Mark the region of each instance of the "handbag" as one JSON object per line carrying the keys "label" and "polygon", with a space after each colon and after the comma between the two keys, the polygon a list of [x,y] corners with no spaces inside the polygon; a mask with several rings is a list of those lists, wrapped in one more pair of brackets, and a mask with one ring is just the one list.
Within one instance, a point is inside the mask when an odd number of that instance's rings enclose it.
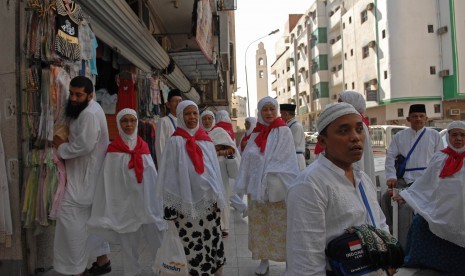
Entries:
{"label": "handbag", "polygon": [[229,155],[225,160],[226,167],[227,173],[229,177],[234,179],[237,177],[239,169],[239,162],[237,158],[236,159],[234,155]]}
{"label": "handbag", "polygon": [[285,200],[287,193],[287,191],[284,185],[284,184],[279,177],[274,174],[268,173],[266,177],[267,185],[267,187],[265,193],[265,199],[269,199],[267,201],[272,203],[275,202],[279,202]]}
{"label": "handbag", "polygon": [[153,267],[153,270],[156,275],[185,276],[189,276],[188,265],[187,260],[182,242],[180,238],[176,227],[173,221],[168,221],[168,229],[164,236],[161,246],[158,250]]}
{"label": "handbag", "polygon": [[361,182],[359,187],[363,202],[369,214],[372,225],[363,225],[349,228],[345,230],[344,234],[330,241],[325,251],[332,269],[336,275],[349,275],[353,276],[364,275],[382,268],[387,271],[388,268],[397,268],[402,266],[404,255],[399,242],[388,233],[376,228],[375,221]]}
{"label": "handbag", "polygon": [[[414,144],[410,150],[409,151],[406,158],[400,154],[396,156],[395,163],[396,175],[398,179],[399,179],[403,178],[405,171],[406,171],[410,170],[406,168],[406,164],[412,153],[420,140],[426,131],[426,127],[416,140]],[[422,168],[417,168],[420,169],[424,169]],[[416,170],[414,169],[410,169],[411,170]]]}

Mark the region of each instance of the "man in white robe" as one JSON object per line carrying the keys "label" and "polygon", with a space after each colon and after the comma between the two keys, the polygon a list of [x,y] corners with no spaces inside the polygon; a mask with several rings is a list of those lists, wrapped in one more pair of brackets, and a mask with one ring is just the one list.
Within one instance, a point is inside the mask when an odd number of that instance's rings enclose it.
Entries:
{"label": "man in white robe", "polygon": [[159,119],[157,123],[155,137],[155,149],[157,164],[158,168],[160,166],[164,148],[166,143],[170,138],[177,126],[177,122],[176,111],[177,106],[182,100],[181,91],[177,89],[174,89],[169,92],[167,101],[165,104],[169,111],[168,115]]}
{"label": "man in white robe", "polygon": [[317,125],[319,133],[318,142],[323,146],[324,151],[315,162],[302,171],[291,186],[288,192],[287,203],[288,207],[287,222],[287,276],[325,275],[329,269],[325,254],[325,248],[331,240],[343,234],[345,229],[364,224],[373,224],[363,200],[360,186],[364,191],[373,216],[373,220],[377,228],[388,231],[384,216],[378,204],[376,193],[370,179],[366,174],[353,164],[361,159],[363,152],[364,136],[363,123],[359,114],[352,106],[346,103],[337,103],[327,108],[320,114]]}
{"label": "man in white robe", "polygon": [[295,111],[296,105],[292,104],[280,104],[280,108],[281,116],[291,130],[293,136],[295,148],[296,155],[300,170],[302,171],[306,166],[304,154],[305,152],[305,136],[302,124],[295,117]]}
{"label": "man in white robe", "polygon": [[[410,128],[400,131],[394,136],[386,154],[385,169],[387,184],[389,188],[407,188],[405,187],[400,187],[397,182],[398,180],[395,167],[395,159],[400,154],[406,157],[418,138],[424,133],[413,150],[406,164],[403,179],[408,187],[417,179],[422,176],[425,170],[434,154],[444,148],[439,133],[435,130],[424,127],[428,119],[426,112],[425,104],[415,104],[410,106],[407,121],[411,124]],[[399,235],[398,239],[405,250],[408,231],[413,217],[412,209],[406,205],[401,205],[399,208],[399,226],[398,224]],[[381,206],[386,217],[387,222],[392,228],[392,210],[390,194],[393,192],[389,191],[383,194],[381,202]]]}
{"label": "man in white robe", "polygon": [[54,268],[57,272],[67,275],[81,275],[86,269],[89,257],[98,257],[89,271],[95,275],[101,275],[111,271],[110,261],[106,256],[110,251],[108,243],[101,239],[89,234],[86,225],[91,213],[91,207],[98,179],[98,175],[104,159],[109,140],[107,125],[105,115],[99,104],[93,100],[93,85],[90,79],[78,75],[70,83],[68,104],[66,108],[66,116],[69,120],[69,136],[67,142],[58,136],[54,136],[53,144],[57,149],[58,156],[65,160],[67,177],[66,188],[57,217],[54,244]]}

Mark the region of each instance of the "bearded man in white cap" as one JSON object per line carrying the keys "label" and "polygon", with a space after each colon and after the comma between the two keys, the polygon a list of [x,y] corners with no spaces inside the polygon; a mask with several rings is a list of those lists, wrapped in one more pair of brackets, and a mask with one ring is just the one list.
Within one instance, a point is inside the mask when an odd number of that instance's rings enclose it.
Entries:
{"label": "bearded man in white cap", "polygon": [[[326,108],[319,116],[317,127],[319,133],[318,141],[324,149],[324,153],[311,165],[301,172],[288,191],[287,206],[288,210],[287,221],[287,256],[288,268],[287,275],[291,276],[300,275],[334,275],[328,266],[325,254],[325,248],[330,241],[343,234],[347,228],[364,224],[375,224],[378,229],[388,230],[384,216],[377,201],[376,192],[368,175],[352,164],[362,159],[365,136],[362,118],[352,105],[345,103],[337,103]],[[370,216],[362,198],[362,190],[366,196],[372,216]]]}

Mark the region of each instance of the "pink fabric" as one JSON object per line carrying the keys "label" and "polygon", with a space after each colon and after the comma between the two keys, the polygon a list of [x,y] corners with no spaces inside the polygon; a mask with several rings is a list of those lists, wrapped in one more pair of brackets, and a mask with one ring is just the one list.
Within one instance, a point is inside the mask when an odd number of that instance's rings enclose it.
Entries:
{"label": "pink fabric", "polygon": [[58,185],[53,201],[51,210],[49,215],[50,219],[56,220],[58,212],[60,209],[62,200],[65,192],[66,182],[67,182],[66,177],[66,171],[64,161],[57,156],[56,151],[54,148],[52,158],[54,163],[56,164],[58,171],[57,170],[58,178]]}

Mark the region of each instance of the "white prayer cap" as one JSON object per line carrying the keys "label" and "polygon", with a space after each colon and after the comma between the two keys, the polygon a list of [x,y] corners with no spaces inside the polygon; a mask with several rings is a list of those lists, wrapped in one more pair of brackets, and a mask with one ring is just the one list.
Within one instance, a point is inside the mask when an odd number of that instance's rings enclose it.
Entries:
{"label": "white prayer cap", "polygon": [[339,97],[342,101],[343,102],[351,104],[359,113],[365,113],[366,109],[366,102],[363,96],[359,93],[355,91],[342,91],[339,95]]}
{"label": "white prayer cap", "polygon": [[231,120],[229,114],[226,110],[221,110],[216,113],[216,122],[224,122],[231,123]]}
{"label": "white prayer cap", "polygon": [[185,108],[192,105],[193,107],[194,105],[197,110],[198,113],[198,107],[196,103],[192,101],[188,100],[182,100],[178,105],[176,109],[177,119],[177,126],[185,130],[192,135],[194,135],[197,131],[199,127],[199,123],[197,123],[197,126],[193,129],[189,129],[186,125],[184,121],[183,113]]}
{"label": "white prayer cap", "polygon": [[320,134],[330,123],[342,116],[352,114],[360,115],[354,107],[350,104],[343,102],[339,102],[341,103],[336,103],[329,106],[320,113],[317,123],[317,129]]}
{"label": "white prayer cap", "polygon": [[262,117],[261,115],[261,111],[263,107],[267,104],[272,104],[276,107],[277,115],[279,112],[279,105],[277,101],[273,98],[269,96],[267,96],[263,98],[258,102],[258,122],[261,124],[265,125],[269,125],[269,124],[264,122]]}

